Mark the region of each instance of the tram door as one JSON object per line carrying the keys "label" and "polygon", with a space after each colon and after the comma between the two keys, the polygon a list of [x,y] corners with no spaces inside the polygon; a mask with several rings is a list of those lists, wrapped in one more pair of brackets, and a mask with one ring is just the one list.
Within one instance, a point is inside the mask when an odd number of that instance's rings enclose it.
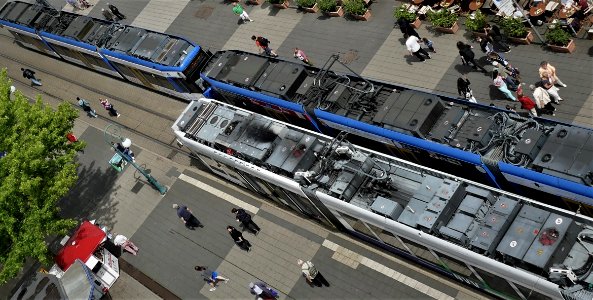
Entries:
{"label": "tram door", "polygon": [[256,186],[260,191],[265,191],[265,195],[280,205],[286,207],[290,207],[292,210],[331,227],[337,227],[326,216],[309,198],[302,196],[266,181],[241,171],[237,170],[242,176],[254,186]]}
{"label": "tram door", "polygon": [[232,182],[245,188],[250,188],[247,182],[243,181],[242,177],[234,171],[224,164],[217,161],[207,156],[198,154],[193,152],[194,156],[199,159],[201,163],[205,166],[212,172]]}

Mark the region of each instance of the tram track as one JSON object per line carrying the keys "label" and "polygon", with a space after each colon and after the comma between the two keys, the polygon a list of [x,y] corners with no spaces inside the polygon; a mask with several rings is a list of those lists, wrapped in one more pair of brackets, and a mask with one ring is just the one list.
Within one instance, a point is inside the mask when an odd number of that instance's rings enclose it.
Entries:
{"label": "tram track", "polygon": [[[138,103],[130,101],[108,92],[96,88],[89,85],[74,81],[65,76],[47,69],[41,68],[28,62],[15,58],[0,52],[0,57],[13,61],[27,67],[33,68],[56,78],[75,85],[83,89],[99,94],[101,94],[110,99],[116,100],[129,106],[149,113],[169,121],[174,122],[176,119],[152,109],[147,108]],[[0,33],[0,38],[7,39],[15,43],[20,47],[28,51],[33,51],[38,53],[47,57],[55,58],[47,55],[39,51],[36,51],[32,49],[23,47],[12,37],[4,33]],[[67,61],[60,60],[59,63],[66,63],[100,74],[100,73],[82,66],[71,63]],[[36,88],[36,90],[43,94],[49,95],[50,94],[40,89]],[[179,99],[169,96],[168,98],[175,101],[184,102]],[[131,82],[120,80],[128,85]],[[118,79],[117,77],[109,77],[111,78]],[[103,76],[107,76],[102,74],[101,74]]]}
{"label": "tram track", "polygon": [[[39,71],[85,90],[104,95],[108,98],[127,105],[135,109],[142,111],[159,118],[172,124],[177,119],[141,105],[135,102],[124,99],[116,95],[73,80],[56,72],[51,71],[46,68],[42,68],[27,61],[13,57],[0,51],[0,57],[17,63],[25,67],[33,68]],[[153,142],[170,150],[176,154],[180,154],[188,158],[193,158],[191,152],[181,149],[175,145],[175,139],[172,139],[170,142],[161,140],[152,136],[152,135],[117,121],[116,119],[108,118],[99,114],[98,119],[116,124],[130,132]],[[31,81],[18,77],[11,77],[12,81],[21,85],[29,86],[32,90],[41,95],[52,99],[59,102],[66,102],[70,104],[76,109],[83,112],[79,105],[64,99],[60,96],[43,89],[37,86],[30,86]],[[33,51],[38,53],[47,57],[48,56],[38,51],[22,47],[14,38],[4,33],[0,33],[0,39],[10,40],[15,43],[20,47],[28,51]],[[181,100],[171,97],[166,97],[172,101],[184,102]],[[96,72],[92,70],[82,67],[91,72]],[[31,102],[35,100],[32,98],[28,97]],[[60,60],[60,64],[66,62]],[[82,66],[71,64],[77,67]],[[128,81],[123,83],[129,84]]]}

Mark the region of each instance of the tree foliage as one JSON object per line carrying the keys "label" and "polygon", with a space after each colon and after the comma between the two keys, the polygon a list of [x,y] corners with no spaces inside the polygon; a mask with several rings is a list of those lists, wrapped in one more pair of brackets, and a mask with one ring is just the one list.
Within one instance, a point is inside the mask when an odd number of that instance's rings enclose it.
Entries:
{"label": "tree foliage", "polygon": [[71,219],[62,219],[59,215],[58,202],[77,181],[75,155],[86,146],[83,142],[69,143],[65,135],[71,132],[78,113],[70,104],[64,102],[54,109],[43,103],[39,96],[33,105],[18,91],[10,97],[10,82],[5,69],[0,71],[0,153],[4,152],[5,156],[0,158],[0,283],[4,283],[18,274],[27,258],[34,258],[47,265],[51,263],[51,258],[46,241],[50,236],[66,234],[67,230],[76,225],[76,221]]}

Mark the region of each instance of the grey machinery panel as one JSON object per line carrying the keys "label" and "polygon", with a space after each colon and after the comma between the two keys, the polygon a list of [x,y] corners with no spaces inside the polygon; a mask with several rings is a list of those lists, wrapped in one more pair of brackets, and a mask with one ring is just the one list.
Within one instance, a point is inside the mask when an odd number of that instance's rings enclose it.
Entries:
{"label": "grey machinery panel", "polygon": [[527,262],[535,266],[542,268],[549,267],[549,263],[550,259],[562,243],[563,239],[565,238],[570,227],[574,225],[574,221],[570,218],[568,218],[555,214],[551,214],[547,219],[538,236],[533,242],[523,259]]}
{"label": "grey machinery panel", "polygon": [[389,218],[393,220],[397,220],[397,219],[402,213],[404,209],[400,204],[396,202],[381,196],[378,196],[370,207],[372,211],[381,215]]}
{"label": "grey machinery panel", "polygon": [[531,245],[534,240],[538,235],[545,221],[548,217],[550,213],[541,209],[530,206],[524,206],[508,230],[498,246],[497,251],[514,258],[521,260]]}

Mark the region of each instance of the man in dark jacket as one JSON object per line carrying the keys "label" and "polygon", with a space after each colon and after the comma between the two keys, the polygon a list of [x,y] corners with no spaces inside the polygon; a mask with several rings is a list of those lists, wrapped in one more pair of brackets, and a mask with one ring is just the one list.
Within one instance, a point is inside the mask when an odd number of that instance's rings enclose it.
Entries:
{"label": "man in dark jacket", "polygon": [[232,208],[231,212],[235,214],[236,215],[236,219],[237,221],[242,223],[245,229],[249,230],[250,231],[254,234],[256,235],[260,232],[260,228],[257,224],[253,222],[251,215],[248,214],[244,209],[238,208]]}
{"label": "man in dark jacket", "polygon": [[183,205],[173,204],[173,206],[172,206],[177,212],[178,217],[180,218],[188,229],[192,229],[192,230],[196,227],[204,227],[198,219],[194,216],[192,212],[187,206]]}
{"label": "man in dark jacket", "polygon": [[112,13],[119,19],[121,20],[126,19],[126,16],[122,14],[116,6],[109,3],[107,3],[107,6]]}
{"label": "man in dark jacket", "polygon": [[38,80],[35,76],[35,71],[32,70],[27,68],[21,68],[22,74],[23,77],[27,79],[31,80],[32,84],[35,85],[41,86],[42,84],[39,79]]}
{"label": "man in dark jacket", "polygon": [[480,68],[483,72],[487,73],[487,70],[480,65],[475,61],[475,55],[473,51],[470,49],[473,47],[460,41],[458,42],[457,43],[457,47],[460,55],[464,64],[472,64],[474,69],[476,69]]}

